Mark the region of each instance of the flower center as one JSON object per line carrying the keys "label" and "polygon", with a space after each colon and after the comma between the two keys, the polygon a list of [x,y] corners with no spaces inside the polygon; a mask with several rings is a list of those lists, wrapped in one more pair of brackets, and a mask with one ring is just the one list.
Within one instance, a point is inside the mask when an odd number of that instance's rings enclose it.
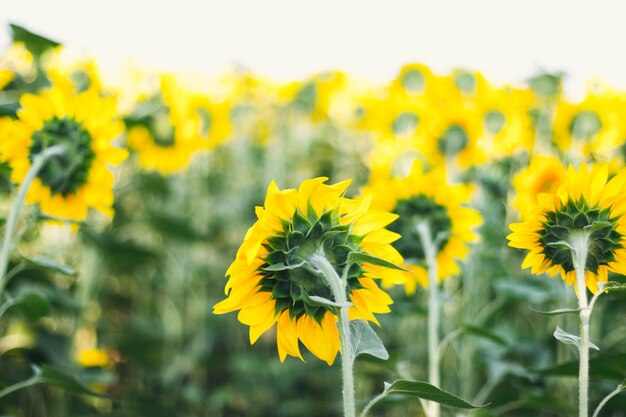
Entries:
{"label": "flower center", "polygon": [[387,228],[401,235],[401,237],[398,241],[394,242],[394,246],[406,260],[414,260],[421,261],[425,259],[425,254],[423,246],[421,242],[417,227],[419,223],[426,222],[428,225],[433,237],[441,236],[440,241],[439,248],[444,248],[449,239],[449,235],[452,229],[452,223],[447,210],[444,206],[438,204],[431,198],[424,195],[419,195],[397,202],[394,212],[400,217]]}
{"label": "flower center", "polygon": [[152,116],[149,123],[149,129],[154,139],[156,145],[163,148],[172,147],[175,145],[175,129],[172,123],[169,113],[169,109],[166,107],[162,107],[154,114]]}
{"label": "flower center", "polygon": [[452,157],[455,156],[465,149],[469,143],[469,138],[465,130],[460,126],[455,124],[448,127],[438,141],[438,148],[441,154]]}
{"label": "flower center", "polygon": [[393,133],[398,134],[408,134],[413,132],[417,127],[419,123],[419,117],[414,113],[405,111],[400,113],[394,120],[392,124],[392,129]]}
{"label": "flower center", "polygon": [[556,211],[546,213],[546,219],[543,223],[543,228],[540,238],[543,248],[542,253],[551,261],[552,265],[559,265],[567,272],[573,271],[574,267],[571,250],[568,246],[572,237],[583,232],[589,235],[589,245],[585,268],[594,273],[598,273],[598,267],[615,261],[614,252],[622,247],[621,242],[622,235],[616,231],[616,225],[615,220],[610,218],[610,208],[601,209],[598,207],[590,208],[586,200],[582,199],[576,202],[571,201]]}
{"label": "flower center", "polygon": [[60,194],[66,196],[74,193],[87,182],[90,168],[95,155],[91,147],[92,139],[88,131],[84,129],[80,123],[73,119],[64,117],[60,118],[55,117],[50,120],[46,121],[41,129],[34,132],[30,149],[29,156],[31,163],[36,155],[53,146],[59,146],[63,148],[63,152],[52,156],[46,161],[38,175],[43,184],[49,187],[53,195]]}
{"label": "flower center", "polygon": [[495,135],[501,131],[504,127],[506,123],[506,117],[501,111],[497,110],[491,110],[485,114],[484,118],[483,123],[485,127],[490,133]]}
{"label": "flower center", "polygon": [[[338,213],[329,210],[318,217],[313,208],[309,206],[305,217],[298,208],[289,221],[281,220],[283,230],[268,239],[264,246],[268,251],[264,258],[265,262],[258,270],[263,277],[260,281],[260,291],[271,293],[275,302],[275,315],[287,309],[291,317],[296,318],[306,314],[320,322],[329,308],[309,301],[309,296],[317,296],[332,300],[332,293],[325,280],[308,267],[307,261],[316,253],[323,251],[324,255],[339,274],[343,273],[350,253],[359,249],[362,238],[350,233],[350,225],[340,225]],[[348,292],[362,287],[358,279],[364,273],[359,264],[352,264],[348,273]]]}
{"label": "flower center", "polygon": [[598,133],[599,133],[602,128],[602,121],[596,112],[590,111],[581,111],[575,115],[570,124],[569,128],[573,137],[580,139],[589,140]]}
{"label": "flower center", "polygon": [[422,92],[425,87],[425,79],[423,75],[419,70],[415,69],[408,69],[402,76],[401,81],[403,86],[407,91],[415,93]]}

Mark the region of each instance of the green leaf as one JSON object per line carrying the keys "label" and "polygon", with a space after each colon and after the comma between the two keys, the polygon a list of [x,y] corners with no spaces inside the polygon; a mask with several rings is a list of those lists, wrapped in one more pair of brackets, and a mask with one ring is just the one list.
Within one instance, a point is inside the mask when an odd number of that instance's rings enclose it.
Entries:
{"label": "green leaf", "polygon": [[472,325],[464,324],[462,327],[463,332],[467,334],[473,335],[484,339],[489,340],[495,343],[503,346],[507,346],[508,344],[507,340],[496,334],[484,328]]}
{"label": "green leaf", "polygon": [[320,296],[309,295],[303,292],[301,295],[304,300],[309,304],[315,306],[324,306],[340,308],[343,307],[350,307],[353,305],[349,302],[343,303],[339,303]]}
{"label": "green leaf", "polygon": [[50,48],[54,48],[60,45],[60,43],[34,33],[21,26],[11,23],[10,26],[12,32],[13,42],[23,42],[25,46],[31,53],[37,57]]}
{"label": "green leaf", "polygon": [[[589,364],[591,378],[596,378],[600,380],[607,380],[622,381],[626,372],[626,353],[614,355],[604,355],[591,358]],[[537,370],[536,372],[543,376],[570,377],[578,377],[579,365],[578,359],[573,361],[561,363],[550,367]]]}
{"label": "green leaf", "polygon": [[45,365],[41,368],[32,364],[34,375],[30,378],[24,381],[12,385],[0,391],[0,398],[5,396],[20,389],[40,384],[56,386],[72,392],[107,398],[107,396],[89,389],[84,383],[74,376],[58,369]]}
{"label": "green leaf", "polygon": [[76,271],[69,266],[60,263],[51,258],[44,256],[38,256],[34,258],[29,258],[22,255],[22,259],[27,263],[38,267],[44,269],[60,273],[68,276],[72,276],[76,275]]}
{"label": "green leaf", "polygon": [[363,262],[392,269],[407,271],[405,268],[401,267],[383,259],[363,252],[351,252],[348,257],[348,264],[358,263]]}
{"label": "green leaf", "polygon": [[[563,331],[558,325],[554,333],[554,337],[558,340],[565,344],[575,345],[580,350],[580,337],[571,334]],[[588,341],[589,347],[597,350],[601,350],[597,346],[590,341]]]}
{"label": "green leaf", "polygon": [[607,282],[600,282],[598,283],[599,291],[603,291],[626,290],[626,283],[622,283],[611,281]]}
{"label": "green leaf", "polygon": [[452,407],[467,409],[482,408],[484,405],[479,406],[471,404],[455,395],[440,389],[426,382],[420,381],[398,380],[387,386],[384,392],[386,396],[393,395],[403,395],[422,399],[435,402]]}
{"label": "green leaf", "polygon": [[544,311],[533,309],[531,306],[531,310],[540,314],[547,315],[554,315],[573,314],[577,315],[580,313],[580,309],[566,309],[568,308],[561,309],[557,309],[548,311]]}
{"label": "green leaf", "polygon": [[47,315],[49,312],[50,308],[48,300],[41,292],[34,289],[26,289],[19,294],[13,301],[12,308],[17,309],[30,319],[32,322]]}
{"label": "green leaf", "polygon": [[383,360],[387,360],[389,355],[380,339],[374,331],[365,320],[353,320],[349,322],[350,330],[350,340],[353,352],[353,360],[361,354],[367,354]]}
{"label": "green leaf", "polygon": [[279,263],[271,265],[265,268],[262,269],[265,271],[271,271],[269,272],[278,271],[289,270],[299,268],[305,265],[306,261],[305,263],[304,261],[297,264],[290,265],[286,265],[283,263]]}

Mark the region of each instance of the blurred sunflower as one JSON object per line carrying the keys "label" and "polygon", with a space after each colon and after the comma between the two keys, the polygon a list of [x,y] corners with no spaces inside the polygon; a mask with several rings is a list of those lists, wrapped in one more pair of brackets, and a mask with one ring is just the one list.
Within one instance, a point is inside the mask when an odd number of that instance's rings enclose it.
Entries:
{"label": "blurred sunflower", "polygon": [[532,127],[531,120],[528,115],[532,105],[532,94],[527,90],[515,89],[508,86],[497,88],[491,86],[484,89],[483,93],[476,97],[478,112],[482,115],[483,127],[483,133],[478,143],[478,147],[482,149],[488,158],[493,159],[503,158],[524,151],[530,153],[534,145],[534,133]]}
{"label": "blurred sunflower", "polygon": [[127,118],[128,131],[126,140],[129,148],[135,151],[140,165],[143,169],[154,170],[166,175],[184,170],[189,164],[193,156],[202,150],[208,149],[209,145],[208,137],[202,135],[209,132],[211,122],[219,123],[211,119],[211,115],[205,107],[198,106],[195,97],[180,88],[172,76],[163,76],[161,82],[161,95],[140,103],[136,112]]}
{"label": "blurred sunflower", "polygon": [[[403,178],[373,178],[369,185],[363,189],[363,194],[372,196],[372,208],[399,214],[399,218],[388,228],[402,236],[394,245],[406,261],[404,267],[409,270],[405,286],[408,295],[414,293],[417,283],[428,287],[428,276],[424,266],[425,252],[419,235],[417,226],[421,223],[427,224],[432,236],[437,242],[438,251],[437,255],[438,275],[439,280],[458,274],[460,270],[458,261],[463,261],[469,252],[468,245],[477,240],[477,235],[473,230],[483,222],[478,212],[468,206],[473,191],[470,185],[447,185],[445,169],[439,168],[425,173],[420,162],[416,160],[409,175]],[[392,283],[382,280],[385,286]]]}
{"label": "blurred sunflower", "polygon": [[604,162],[611,158],[617,148],[623,144],[623,140],[626,134],[626,126],[623,116],[624,102],[618,98],[616,94],[605,92],[601,94],[589,94],[580,102],[575,104],[562,99],[558,103],[554,124],[555,133],[554,138],[556,144],[560,150],[567,153],[575,160],[585,160],[590,157],[596,159],[600,158]]}
{"label": "blurred sunflower", "polygon": [[122,131],[124,125],[117,119],[114,98],[100,98],[98,91],[90,90],[77,94],[65,84],[45,90],[38,95],[26,94],[22,96],[17,114],[18,118],[11,127],[0,132],[0,159],[10,164],[12,181],[19,184],[23,181],[35,157],[48,148],[56,146],[62,149],[62,153],[49,157],[30,187],[26,198],[28,203],[38,203],[42,212],[52,216],[80,221],[85,219],[90,207],[108,216],[113,216],[113,175],[106,166],[121,163],[127,156],[126,150],[113,147],[112,142]]}
{"label": "blurred sunflower", "polygon": [[[229,278],[225,290],[228,297],[214,306],[214,313],[221,314],[239,310],[238,320],[250,327],[250,342],[255,343],[259,336],[277,324],[277,343],[280,360],[284,360],[287,355],[302,358],[298,340],[317,357],[332,365],[340,347],[335,310],[315,302],[309,297],[315,296],[333,299],[329,288],[324,279],[310,267],[309,261],[313,255],[322,252],[339,275],[345,274],[350,303],[349,318],[368,320],[377,323],[374,313],[387,313],[393,300],[375,284],[374,278],[380,278],[391,283],[402,283],[404,279],[402,271],[387,268],[366,262],[376,257],[398,265],[403,259],[390,244],[400,236],[383,228],[395,219],[398,215],[369,209],[370,199],[355,200],[342,197],[350,181],[330,185],[324,184],[326,177],[304,181],[298,189],[279,190],[273,181],[269,186],[264,206],[255,208],[258,220],[248,231],[234,261],[226,273]],[[350,254],[362,254],[362,261],[357,261]]]}
{"label": "blurred sunflower", "polygon": [[73,59],[65,48],[57,48],[49,55],[45,61],[44,69],[51,83],[58,85],[67,84],[65,88],[72,88],[78,93],[91,88],[102,92],[103,85],[96,62],[92,59]]}
{"label": "blurred sunflower", "polygon": [[486,158],[483,152],[478,146],[478,141],[483,132],[483,124],[481,116],[476,107],[473,103],[466,103],[451,98],[440,110],[433,109],[434,113],[429,125],[428,139],[420,143],[420,147],[432,165],[448,164],[454,162],[454,166],[464,170],[483,162]]}
{"label": "blurred sunflower", "polygon": [[513,179],[513,187],[516,193],[514,201],[515,208],[521,213],[527,213],[529,208],[537,204],[537,195],[541,193],[555,193],[558,188],[565,180],[567,176],[567,171],[558,158],[547,156],[534,156],[530,161],[528,167],[517,173]]}
{"label": "blurred sunflower", "polygon": [[555,193],[538,194],[537,204],[529,208],[524,222],[510,224],[511,233],[507,236],[509,246],[529,251],[522,264],[522,268],[531,268],[531,273],[539,275],[548,272],[552,277],[558,272],[568,285],[572,285],[576,280],[571,247],[575,246],[574,240],[584,237],[588,243],[588,253],[585,265],[586,286],[594,293],[598,291],[598,282],[606,282],[610,271],[626,275],[626,215],[626,171],[622,171],[608,182],[608,167],[604,165],[590,171],[586,164],[582,164],[577,172],[570,164],[565,180]]}
{"label": "blurred sunflower", "polygon": [[406,96],[415,98],[421,96],[431,96],[436,95],[437,88],[440,82],[438,77],[425,65],[417,63],[411,63],[403,66],[395,79],[391,83],[389,89],[390,93],[394,96]]}

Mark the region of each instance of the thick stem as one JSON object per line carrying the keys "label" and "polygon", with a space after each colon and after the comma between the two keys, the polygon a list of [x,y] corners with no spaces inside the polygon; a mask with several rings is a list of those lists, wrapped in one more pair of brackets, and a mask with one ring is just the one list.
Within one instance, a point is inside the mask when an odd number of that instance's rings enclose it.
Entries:
{"label": "thick stem", "polygon": [[[437,248],[433,240],[430,228],[427,223],[423,222],[417,225],[417,229],[424,252],[427,268],[429,286],[428,307],[428,371],[429,383],[440,388],[440,376],[439,367],[440,357],[439,334],[440,310],[438,283],[438,268],[436,259],[437,253]],[[440,417],[440,404],[436,402],[429,402],[428,413],[429,417]]]}
{"label": "thick stem", "polygon": [[311,264],[318,268],[330,287],[336,303],[341,304],[338,325],[340,335],[342,372],[344,417],[356,417],[355,396],[353,365],[353,356],[348,315],[347,298],[345,285],[331,264],[323,254],[316,254],[310,260]]}
{"label": "thick stem", "polygon": [[588,233],[582,231],[570,237],[573,249],[572,254],[572,258],[575,270],[577,294],[579,307],[580,329],[579,364],[579,417],[588,417],[588,392],[589,370],[589,325],[591,312],[589,308],[585,275],[586,261],[588,255],[589,243],[589,237]]}
{"label": "thick stem", "polygon": [[62,147],[54,146],[37,155],[34,159],[31,166],[19,188],[16,196],[13,200],[7,219],[5,227],[2,247],[0,250],[0,295],[2,294],[7,280],[7,269],[11,253],[14,247],[14,237],[18,222],[20,212],[31,184],[37,176],[47,160],[50,156],[61,154],[63,151]]}

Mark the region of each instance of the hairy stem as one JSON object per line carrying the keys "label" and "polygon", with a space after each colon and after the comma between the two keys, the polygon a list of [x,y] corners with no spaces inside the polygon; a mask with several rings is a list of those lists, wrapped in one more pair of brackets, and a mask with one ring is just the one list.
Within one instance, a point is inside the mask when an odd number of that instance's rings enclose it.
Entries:
{"label": "hairy stem", "polygon": [[17,194],[13,200],[6,222],[2,246],[0,250],[0,296],[2,293],[7,281],[7,269],[10,257],[15,244],[14,239],[20,212],[31,184],[37,176],[50,156],[62,154],[63,150],[61,147],[55,146],[47,149],[35,157],[22,183],[19,187]]}
{"label": "hairy stem", "polygon": [[589,371],[589,326],[591,311],[589,307],[587,296],[587,289],[585,275],[586,263],[589,247],[589,233],[582,231],[570,237],[573,249],[572,252],[572,258],[575,270],[576,278],[576,285],[579,308],[580,328],[579,367],[579,417],[588,417],[588,393]]}
{"label": "hairy stem", "polygon": [[[437,253],[437,248],[432,236],[431,231],[427,223],[423,222],[417,225],[417,230],[424,250],[429,282],[428,311],[428,371],[429,383],[440,388],[440,375],[439,368],[440,356],[439,333],[440,312],[438,284],[438,268],[436,259]],[[429,402],[428,413],[429,417],[440,417],[440,404],[436,402]]]}
{"label": "hairy stem", "polygon": [[322,254],[316,254],[310,260],[311,264],[317,267],[329,285],[336,303],[341,304],[338,325],[340,335],[343,389],[343,401],[344,417],[356,417],[355,396],[353,365],[353,356],[348,317],[348,312],[346,290],[344,283],[326,257]]}

